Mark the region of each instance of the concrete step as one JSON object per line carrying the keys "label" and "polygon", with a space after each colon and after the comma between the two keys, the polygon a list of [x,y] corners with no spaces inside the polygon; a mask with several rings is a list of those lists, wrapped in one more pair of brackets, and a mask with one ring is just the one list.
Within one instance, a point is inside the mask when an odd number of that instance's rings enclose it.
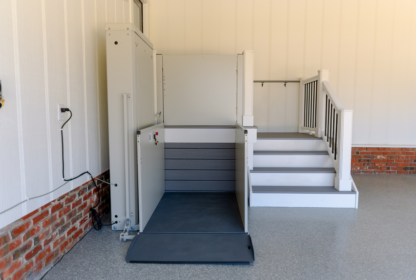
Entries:
{"label": "concrete step", "polygon": [[254,151],[254,155],[253,160],[254,167],[335,167],[332,160],[326,151]]}

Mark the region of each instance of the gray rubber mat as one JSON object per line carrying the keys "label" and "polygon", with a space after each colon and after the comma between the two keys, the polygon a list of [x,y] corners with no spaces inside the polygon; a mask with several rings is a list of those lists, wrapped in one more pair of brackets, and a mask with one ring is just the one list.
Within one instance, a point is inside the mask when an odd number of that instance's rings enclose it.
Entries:
{"label": "gray rubber mat", "polygon": [[254,252],[250,236],[246,234],[156,234],[151,234],[141,233],[134,238],[130,246],[125,260],[130,263],[231,263],[248,264],[254,262]]}
{"label": "gray rubber mat", "polygon": [[198,193],[190,192],[166,192],[163,196],[145,228],[143,233],[211,233],[215,232],[222,233],[242,233],[244,230],[235,194],[234,192],[206,193],[202,192]]}

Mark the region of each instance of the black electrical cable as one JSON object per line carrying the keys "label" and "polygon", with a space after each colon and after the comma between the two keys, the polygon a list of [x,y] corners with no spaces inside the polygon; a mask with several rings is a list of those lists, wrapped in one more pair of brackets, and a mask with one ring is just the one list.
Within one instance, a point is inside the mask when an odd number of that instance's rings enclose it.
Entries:
{"label": "black electrical cable", "polygon": [[65,171],[64,160],[64,147],[63,130],[64,126],[71,120],[72,116],[72,111],[68,108],[63,108],[62,107],[61,112],[70,112],[70,116],[66,122],[62,125],[61,130],[61,135],[62,157],[62,176],[64,181],[67,182],[72,181],[86,174],[90,176],[95,188],[97,189],[97,192],[98,200],[95,206],[92,206],[90,209],[91,214],[92,224],[95,230],[101,230],[102,226],[110,226],[114,224],[108,225],[103,225],[100,218],[99,218],[96,210],[94,209],[100,204],[101,200],[100,190],[98,187],[92,175],[89,171],[84,172],[77,176],[73,178],[66,179],[65,176],[64,169]]}

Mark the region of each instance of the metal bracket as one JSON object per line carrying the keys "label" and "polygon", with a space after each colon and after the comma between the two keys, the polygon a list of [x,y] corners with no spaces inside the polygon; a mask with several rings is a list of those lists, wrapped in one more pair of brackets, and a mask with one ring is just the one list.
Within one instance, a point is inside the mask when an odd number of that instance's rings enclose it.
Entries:
{"label": "metal bracket", "polygon": [[129,230],[131,230],[135,228],[130,226],[131,222],[129,219],[126,219],[123,231],[124,232],[120,233],[120,241],[122,241],[127,242],[125,241],[134,239],[135,235],[131,235],[129,234]]}

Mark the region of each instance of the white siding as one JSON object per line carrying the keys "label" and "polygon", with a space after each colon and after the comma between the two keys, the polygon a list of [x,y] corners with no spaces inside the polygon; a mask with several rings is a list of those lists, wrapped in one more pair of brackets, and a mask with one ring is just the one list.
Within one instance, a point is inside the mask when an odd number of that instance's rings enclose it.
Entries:
{"label": "white siding", "polygon": [[[315,76],[318,69],[330,69],[330,85],[334,88],[345,108],[354,110],[354,127],[353,144],[384,145],[416,145],[416,130],[412,130],[415,114],[412,107],[416,100],[416,92],[414,84],[416,77],[416,1],[410,0],[266,0],[223,0],[219,1],[203,0],[150,0],[150,38],[158,52],[164,54],[234,54],[253,48],[255,62],[254,76],[255,80],[264,79],[293,79]],[[255,125],[262,127],[268,126],[270,131],[284,131],[290,124],[283,126],[267,121],[270,116],[280,117],[279,123],[290,115],[279,110],[284,103],[287,107],[287,94],[280,91],[277,86],[255,86],[254,96],[255,100],[254,119]],[[296,106],[285,110],[296,111]]]}
{"label": "white siding", "polygon": [[[104,25],[106,21],[113,22],[130,21],[129,14],[130,1],[120,0],[44,0],[24,1],[0,0],[0,36],[2,40],[0,47],[0,77],[5,105],[0,111],[0,148],[0,212],[26,199],[41,195],[62,185],[60,127],[64,123],[57,120],[57,104],[69,105],[74,114],[73,118],[65,130],[65,161],[67,178],[88,170],[95,176],[109,169],[108,155],[107,93]],[[10,211],[0,215],[0,228],[67,192],[90,179],[86,175],[49,195],[24,203]]]}

